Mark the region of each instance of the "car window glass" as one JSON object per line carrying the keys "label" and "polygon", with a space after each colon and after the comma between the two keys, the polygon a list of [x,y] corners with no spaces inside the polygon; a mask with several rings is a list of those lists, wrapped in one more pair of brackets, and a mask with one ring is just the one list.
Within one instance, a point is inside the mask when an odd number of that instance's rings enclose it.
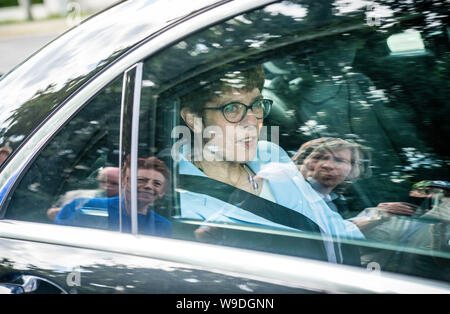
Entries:
{"label": "car window glass", "polygon": [[119,158],[120,116],[121,107],[122,77],[111,83],[86,104],[56,135],[39,154],[19,181],[7,209],[5,218],[45,223],[51,223],[84,227],[119,230],[119,221],[113,214],[118,210],[120,182]]}
{"label": "car window glass", "polygon": [[[448,14],[442,7],[410,3],[371,3],[371,7],[362,4],[353,6],[327,1],[283,1],[258,10],[241,15],[188,37],[145,61],[140,121],[139,156],[159,165],[159,177],[170,184],[170,189],[151,188],[153,200],[149,200],[152,210],[172,222],[174,237],[306,256],[308,248],[298,243],[306,240],[321,243],[326,260],[369,267],[376,265],[384,270],[449,280],[449,221],[448,124],[445,120],[449,112],[448,95],[449,47],[448,27],[445,18]],[[293,212],[312,221],[319,231],[301,230],[250,209],[259,206],[255,196],[284,208],[283,215]],[[233,151],[218,140],[227,138],[226,126],[238,126],[246,130],[234,134]],[[248,193],[250,211],[232,197],[237,190]],[[220,156],[220,163],[204,163],[198,156],[205,159]],[[222,188],[222,197],[215,187],[222,184],[230,185],[235,191]],[[184,176],[192,176],[195,180],[183,185]],[[239,158],[239,146],[243,155]]]}

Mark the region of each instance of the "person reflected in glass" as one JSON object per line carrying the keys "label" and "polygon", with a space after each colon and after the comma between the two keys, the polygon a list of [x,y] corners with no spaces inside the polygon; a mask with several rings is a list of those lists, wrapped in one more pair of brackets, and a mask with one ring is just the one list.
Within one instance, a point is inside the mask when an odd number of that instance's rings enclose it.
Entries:
{"label": "person reflected in glass", "polygon": [[[388,219],[379,219],[384,223],[371,230],[370,238],[380,241],[393,241],[405,243],[410,243],[415,241],[428,243],[425,245],[419,245],[424,248],[428,246],[428,249],[435,244],[440,242],[445,243],[449,238],[449,230],[446,231],[447,240],[443,241],[440,240],[433,243],[432,238],[434,234],[431,230],[434,224],[443,224],[448,226],[450,223],[450,183],[447,181],[433,180],[423,180],[414,184],[409,193],[411,200],[419,204],[415,210],[414,215],[393,216],[389,216]],[[419,236],[417,236],[420,229],[428,230]],[[415,219],[403,219],[409,216],[413,216]]]}
{"label": "person reflected in glass", "polygon": [[[339,212],[346,209],[340,208],[335,204],[345,205],[345,200],[342,194],[348,186],[355,182],[359,177],[366,177],[369,175],[367,167],[363,167],[363,159],[369,157],[365,157],[367,149],[357,143],[337,138],[327,137],[323,137],[304,143],[292,158],[305,178],[318,193],[322,196],[329,207],[334,211]],[[355,217],[348,219],[358,226],[362,232],[366,232],[370,229],[388,218],[392,215],[401,215],[410,216],[415,213],[417,206],[406,202],[382,202],[375,207],[367,208]],[[337,202],[340,200],[344,200],[344,202]]]}
{"label": "person reflected in glass", "polygon": [[338,138],[325,137],[309,141],[303,144],[298,151],[292,158],[295,163],[302,174],[315,190],[320,193],[327,202],[332,206],[331,209],[338,211],[332,201],[338,198],[338,194],[334,192],[338,186],[348,183],[357,178],[362,173],[359,165],[361,160],[361,153],[359,144],[349,142]]}
{"label": "person reflected in glass", "polygon": [[53,222],[63,206],[67,204],[76,199],[83,198],[92,198],[113,197],[119,195],[119,183],[120,171],[118,167],[103,167],[98,172],[97,179],[98,189],[84,189],[72,190],[65,193],[53,204],[52,208],[48,209],[47,213],[47,217]]}
{"label": "person reflected in glass", "polygon": [[[377,219],[381,221],[364,233],[368,239],[375,243],[390,243],[402,248],[401,250],[379,250],[375,247],[368,247],[363,249],[361,259],[363,264],[376,261],[385,271],[402,272],[443,280],[450,280],[450,262],[444,256],[450,252],[450,182],[438,180],[423,180],[413,185],[409,194],[412,201],[420,205],[412,217],[404,215],[392,215],[387,218]],[[408,254],[411,249],[422,252],[419,254]]]}
{"label": "person reflected in glass", "polygon": [[[162,161],[155,157],[138,158],[137,181],[137,215],[138,233],[147,235],[170,236],[172,231],[172,225],[169,220],[155,213],[154,208],[156,201],[164,197],[170,184],[171,175],[170,171]],[[102,198],[82,199],[75,200],[63,207],[55,219],[55,224],[95,227],[95,225],[90,225],[93,216],[97,215],[101,212],[107,213],[107,229],[131,233],[131,196],[130,163],[129,158],[127,158],[122,171],[123,184],[122,195],[122,201],[118,196]]]}
{"label": "person reflected in glass", "polygon": [[106,197],[113,197],[119,195],[119,179],[120,173],[118,167],[105,167],[100,170],[97,179],[98,184],[100,189]]}
{"label": "person reflected in glass", "polygon": [[[261,139],[260,134],[264,120],[270,113],[272,101],[263,97],[261,93],[264,85],[264,72],[261,65],[247,69],[224,71],[213,80],[204,82],[190,94],[181,97],[181,117],[192,132],[194,137],[202,137],[201,146],[192,148],[188,145],[183,146],[180,151],[182,157],[179,164],[179,174],[203,176],[222,182],[293,210],[307,217],[317,224],[324,235],[330,236],[356,238],[364,238],[357,227],[329,209],[305,180],[285,151],[279,145]],[[286,227],[226,203],[198,193],[182,193],[180,206],[182,217],[197,219],[209,222],[221,222],[245,224],[256,226],[273,227],[286,229]],[[200,240],[214,229],[204,227],[197,230],[196,235]],[[329,261],[335,261],[334,252],[327,252]]]}

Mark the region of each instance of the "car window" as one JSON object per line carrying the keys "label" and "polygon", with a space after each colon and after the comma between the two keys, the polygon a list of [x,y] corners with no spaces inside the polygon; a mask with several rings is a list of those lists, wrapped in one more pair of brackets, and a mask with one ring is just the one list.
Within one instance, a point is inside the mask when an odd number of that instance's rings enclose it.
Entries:
{"label": "car window", "polygon": [[414,3],[378,3],[350,5],[328,1],[283,1],[227,20],[183,39],[144,61],[139,128],[139,157],[144,168],[141,178],[142,198],[147,197],[147,207],[155,214],[172,221],[173,237],[323,259],[333,262],[448,280],[450,255],[448,141],[448,102],[449,40],[446,10],[439,6],[426,8]]}
{"label": "car window", "polygon": [[[19,180],[8,206],[5,218],[36,222],[106,229],[111,229],[111,212],[117,208],[120,184],[119,159],[120,120],[122,87],[122,78],[118,78],[111,83],[89,101],[54,137],[39,154]],[[112,229],[118,229],[118,224]]]}

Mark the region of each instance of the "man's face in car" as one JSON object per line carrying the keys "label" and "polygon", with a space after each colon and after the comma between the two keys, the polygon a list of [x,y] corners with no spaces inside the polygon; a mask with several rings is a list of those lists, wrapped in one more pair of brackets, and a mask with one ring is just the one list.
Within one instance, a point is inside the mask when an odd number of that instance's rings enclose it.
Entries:
{"label": "man's face in car", "polygon": [[319,150],[312,153],[305,159],[302,169],[302,173],[306,178],[310,177],[314,179],[322,185],[332,190],[338,185],[342,183],[349,175],[352,169],[352,152],[348,149],[333,150],[326,149],[322,150]]}

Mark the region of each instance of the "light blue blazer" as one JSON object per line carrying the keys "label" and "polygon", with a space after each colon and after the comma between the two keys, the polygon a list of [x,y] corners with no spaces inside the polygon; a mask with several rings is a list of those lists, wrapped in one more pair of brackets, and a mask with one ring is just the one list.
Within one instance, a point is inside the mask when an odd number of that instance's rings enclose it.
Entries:
{"label": "light blue blazer", "polygon": [[[337,213],[329,208],[322,198],[303,177],[291,159],[283,149],[277,145],[266,141],[259,141],[257,149],[257,153],[254,159],[247,164],[256,174],[264,179],[264,184],[268,184],[277,204],[289,208],[309,218],[319,226],[323,236],[333,237],[339,241],[340,238],[364,239],[363,235],[355,224],[345,220]],[[275,223],[210,196],[186,191],[180,191],[180,200],[181,214],[182,218],[198,219],[207,222],[231,223],[292,230],[292,228]],[[183,153],[182,148],[178,168],[179,174],[206,176],[203,172],[193,165]]]}

